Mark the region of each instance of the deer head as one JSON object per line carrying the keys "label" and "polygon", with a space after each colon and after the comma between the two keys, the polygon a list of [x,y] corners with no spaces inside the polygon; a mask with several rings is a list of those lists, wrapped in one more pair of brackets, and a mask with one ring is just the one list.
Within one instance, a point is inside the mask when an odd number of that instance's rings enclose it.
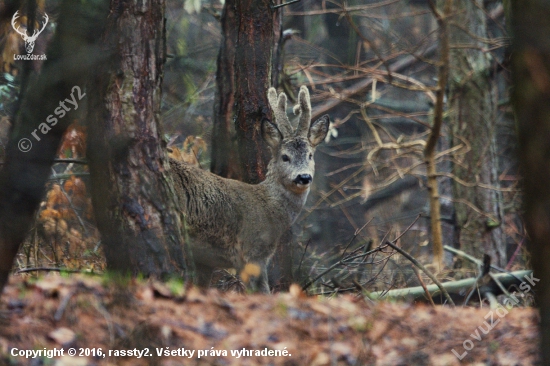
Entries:
{"label": "deer head", "polygon": [[268,177],[277,181],[287,190],[297,194],[305,193],[309,190],[315,170],[313,156],[316,146],[325,139],[329,126],[329,118],[326,114],[311,124],[311,111],[310,96],[307,87],[301,86],[298,98],[298,103],[294,108],[294,113],[300,116],[298,124],[295,130],[286,115],[287,96],[283,92],[278,95],[274,88],[270,88],[268,92],[268,99],[275,116],[275,123],[266,120],[262,121],[262,136],[271,149],[272,157],[268,169]]}
{"label": "deer head", "polygon": [[49,18],[46,13],[44,16],[45,20],[41,29],[39,30],[34,30],[34,31],[32,36],[28,36],[26,32],[21,31],[15,24],[16,19],[19,17],[17,10],[13,17],[11,22],[12,26],[17,33],[21,35],[25,43],[25,48],[27,53],[32,53],[34,48],[35,42],[38,36],[45,28],[48,22]]}
{"label": "deer head", "polygon": [[[274,88],[269,89],[267,96],[274,115],[272,120],[264,119],[261,123],[262,136],[271,149],[272,157],[269,163],[266,180],[254,185],[223,178],[195,167],[172,160],[170,164],[176,190],[190,230],[190,247],[197,272],[197,283],[202,286],[209,286],[214,268],[236,268],[238,273],[258,278],[248,283],[253,288],[253,282],[264,292],[269,293],[267,268],[283,233],[293,224],[304,205],[313,179],[314,171],[313,155],[318,144],[323,141],[329,129],[329,117],[326,115],[312,123],[310,97],[307,87],[302,85],[294,112],[300,116],[295,129],[286,114],[287,96],[283,93],[278,94]],[[246,270],[248,264],[254,264],[254,272]]]}

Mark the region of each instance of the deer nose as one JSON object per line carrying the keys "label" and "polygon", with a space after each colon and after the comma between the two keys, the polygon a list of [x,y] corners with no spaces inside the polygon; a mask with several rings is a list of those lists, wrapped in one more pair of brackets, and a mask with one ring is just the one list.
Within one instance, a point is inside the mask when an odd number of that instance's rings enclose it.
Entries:
{"label": "deer nose", "polygon": [[300,174],[302,175],[298,175],[294,181],[297,184],[307,185],[307,184],[311,183],[312,180],[312,176],[309,174]]}

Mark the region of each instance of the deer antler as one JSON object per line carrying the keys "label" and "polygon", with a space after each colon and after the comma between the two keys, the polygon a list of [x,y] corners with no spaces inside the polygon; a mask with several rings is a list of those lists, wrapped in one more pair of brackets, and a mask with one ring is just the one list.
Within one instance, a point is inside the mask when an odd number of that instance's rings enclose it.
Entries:
{"label": "deer antler", "polygon": [[31,40],[36,40],[36,39],[40,33],[42,33],[46,26],[49,20],[49,18],[47,14],[44,14],[45,21],[43,24],[42,29],[39,30],[41,31],[35,30],[34,29],[33,35],[30,37],[28,38]]}
{"label": "deer antler", "polygon": [[307,136],[310,127],[311,121],[311,108],[309,91],[305,85],[302,85],[299,94],[298,98],[299,102],[294,108],[294,114],[300,114],[299,122],[296,133],[296,136]]}
{"label": "deer antler", "polygon": [[26,40],[28,37],[27,33],[19,30],[19,27],[16,27],[15,22],[15,20],[19,17],[18,12],[17,10],[16,12],[12,18],[11,24],[14,30],[24,38],[22,39]]}
{"label": "deer antler", "polygon": [[288,118],[286,114],[286,109],[287,97],[285,93],[281,92],[278,97],[275,88],[271,87],[268,91],[268,100],[271,107],[275,115],[275,120],[277,125],[284,137],[292,136],[293,129]]}

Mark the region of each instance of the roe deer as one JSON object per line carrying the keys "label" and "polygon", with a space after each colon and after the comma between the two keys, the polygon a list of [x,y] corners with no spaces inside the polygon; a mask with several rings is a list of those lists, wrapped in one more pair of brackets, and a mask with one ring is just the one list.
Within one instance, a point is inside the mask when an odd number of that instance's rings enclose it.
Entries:
{"label": "roe deer", "polygon": [[324,140],[329,128],[329,118],[326,114],[311,124],[311,107],[308,89],[302,85],[299,94],[299,102],[294,108],[295,114],[300,114],[298,126],[295,131],[286,114],[287,97],[283,92],[278,95],[274,87],[268,90],[268,99],[275,116],[275,123],[265,120],[261,122],[262,135],[272,152],[265,180],[259,184],[254,185],[220,177],[195,167],[171,160],[171,169],[180,201],[189,230],[191,254],[196,267],[198,284],[202,286],[209,286],[212,273],[215,268],[235,268],[239,274],[248,262],[255,264],[261,269],[255,284],[249,282],[249,287],[255,286],[263,292],[268,292],[267,267],[282,234],[292,225],[302,208],[309,192],[314,173],[313,154],[317,145]]}

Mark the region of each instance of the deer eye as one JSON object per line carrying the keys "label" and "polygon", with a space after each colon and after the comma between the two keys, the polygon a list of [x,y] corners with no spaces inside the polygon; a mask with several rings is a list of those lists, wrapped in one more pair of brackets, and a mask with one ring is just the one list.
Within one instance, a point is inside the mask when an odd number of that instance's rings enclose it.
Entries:
{"label": "deer eye", "polygon": [[289,159],[288,155],[284,154],[283,156],[282,154],[282,160],[285,162],[290,162],[290,157]]}

